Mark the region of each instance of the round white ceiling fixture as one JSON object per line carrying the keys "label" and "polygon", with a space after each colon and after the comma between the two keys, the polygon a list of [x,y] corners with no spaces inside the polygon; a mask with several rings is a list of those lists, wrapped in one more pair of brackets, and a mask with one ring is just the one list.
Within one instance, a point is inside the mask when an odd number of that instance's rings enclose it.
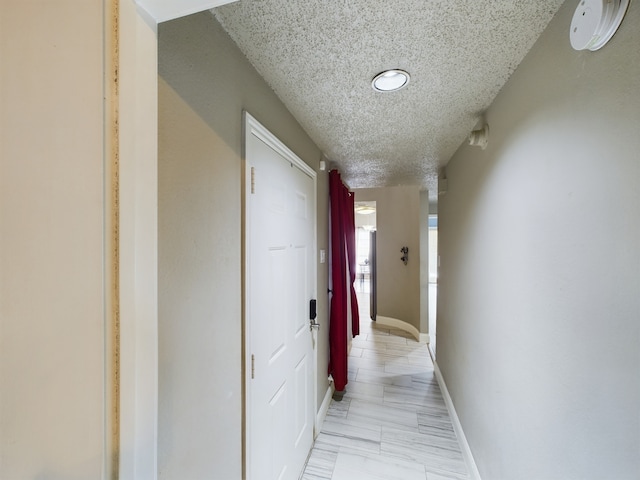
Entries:
{"label": "round white ceiling fixture", "polygon": [[408,72],[398,69],[392,69],[380,73],[373,78],[372,83],[373,89],[380,92],[388,92],[400,90],[408,84],[410,80],[410,76]]}
{"label": "round white ceiling fixture", "polygon": [[366,215],[376,213],[376,208],[371,206],[365,205],[360,205],[355,207],[355,212],[359,214]]}
{"label": "round white ceiling fixture", "polygon": [[594,51],[603,47],[613,36],[619,27],[626,12],[629,4],[629,0],[581,0],[575,12],[571,23],[570,40],[572,47],[576,50],[589,50]]}

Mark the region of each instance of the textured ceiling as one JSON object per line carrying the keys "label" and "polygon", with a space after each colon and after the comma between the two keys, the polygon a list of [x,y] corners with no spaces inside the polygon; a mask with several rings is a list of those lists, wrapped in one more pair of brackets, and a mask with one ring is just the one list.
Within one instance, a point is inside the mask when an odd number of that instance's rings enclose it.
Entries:
{"label": "textured ceiling", "polygon": [[[437,193],[437,173],[462,143],[561,5],[563,0],[242,0],[211,10],[217,19],[331,162],[339,168],[351,188],[402,185],[419,185]],[[406,88],[392,93],[374,92],[370,81],[379,72],[393,67],[410,72],[411,82]]]}

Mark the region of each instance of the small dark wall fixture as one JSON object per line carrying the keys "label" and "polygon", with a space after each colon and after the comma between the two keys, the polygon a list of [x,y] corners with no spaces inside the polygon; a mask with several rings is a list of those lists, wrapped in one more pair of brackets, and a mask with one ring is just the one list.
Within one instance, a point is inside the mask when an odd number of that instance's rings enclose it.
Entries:
{"label": "small dark wall fixture", "polygon": [[403,260],[404,265],[407,265],[408,261],[408,250],[409,250],[407,246],[405,246],[401,248],[401,253],[403,253],[403,255],[401,258],[402,262]]}

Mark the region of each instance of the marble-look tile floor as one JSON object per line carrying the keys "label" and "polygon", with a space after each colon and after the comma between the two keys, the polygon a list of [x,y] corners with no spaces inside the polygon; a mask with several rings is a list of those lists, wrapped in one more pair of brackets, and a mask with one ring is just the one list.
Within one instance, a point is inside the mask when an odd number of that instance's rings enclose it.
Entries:
{"label": "marble-look tile floor", "polygon": [[301,478],[305,480],[419,480],[469,479],[467,469],[434,372],[433,364],[425,344],[418,343],[406,332],[379,326],[363,315],[361,322],[361,334],[353,340],[349,360],[349,382],[342,397],[336,395],[332,401],[324,424],[316,440]]}

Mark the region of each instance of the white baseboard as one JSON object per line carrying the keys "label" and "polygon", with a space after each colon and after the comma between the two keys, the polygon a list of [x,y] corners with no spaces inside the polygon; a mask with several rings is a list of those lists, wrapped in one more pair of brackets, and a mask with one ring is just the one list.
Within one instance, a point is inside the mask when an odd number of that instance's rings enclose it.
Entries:
{"label": "white baseboard", "polygon": [[458,417],[450,395],[446,386],[444,379],[438,366],[434,359],[435,374],[444,400],[448,410],[453,426],[455,432],[461,448],[463,457],[467,466],[471,480],[481,480],[481,478],[470,448]]}
{"label": "white baseboard", "polygon": [[332,397],[335,391],[335,387],[333,381],[330,381],[329,386],[325,395],[322,403],[316,416],[314,428],[314,440],[320,432],[328,411]]}
{"label": "white baseboard", "polygon": [[434,348],[434,344],[430,342],[429,341],[428,347],[431,358],[434,363],[435,363],[436,359],[436,354]]}
{"label": "white baseboard", "polygon": [[377,315],[376,318],[376,322],[381,325],[389,326],[390,327],[399,329],[411,334],[418,342],[423,343],[429,343],[429,334],[425,333],[420,333],[418,329],[412,325],[404,321],[394,318]]}

